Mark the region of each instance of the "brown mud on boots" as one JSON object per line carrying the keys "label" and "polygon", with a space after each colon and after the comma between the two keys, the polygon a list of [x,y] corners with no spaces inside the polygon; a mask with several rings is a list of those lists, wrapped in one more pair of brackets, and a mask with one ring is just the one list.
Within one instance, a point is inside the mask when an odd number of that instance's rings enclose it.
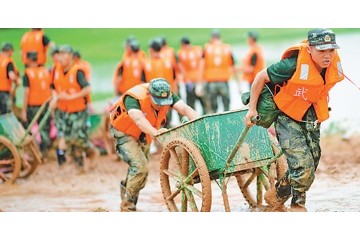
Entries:
{"label": "brown mud on boots", "polygon": [[307,212],[307,210],[305,206],[306,200],[306,192],[301,192],[294,190],[293,191],[293,196],[291,202],[291,204],[290,208],[287,209],[287,212]]}
{"label": "brown mud on boots", "polygon": [[286,209],[284,205],[286,201],[290,198],[291,194],[291,187],[286,180],[286,179],[283,178],[278,181],[273,188],[270,189],[265,193],[264,198],[265,202],[269,205],[266,208],[267,211],[285,211]]}

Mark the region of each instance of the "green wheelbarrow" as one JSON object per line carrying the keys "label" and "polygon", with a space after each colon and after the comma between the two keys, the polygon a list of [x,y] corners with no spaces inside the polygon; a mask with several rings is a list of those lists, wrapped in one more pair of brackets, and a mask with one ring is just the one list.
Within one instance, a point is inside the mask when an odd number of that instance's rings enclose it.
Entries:
{"label": "green wheelbarrow", "polygon": [[248,110],[235,110],[217,114],[206,115],[192,121],[182,124],[156,136],[156,140],[163,146],[160,164],[160,183],[164,199],[169,211],[210,211],[212,202],[211,180],[215,180],[221,190],[225,211],[231,211],[227,191],[227,185],[231,177],[235,177],[241,192],[251,208],[261,208],[264,204],[264,193],[272,187],[278,179],[284,175],[287,168],[286,161],[282,155],[282,151],[276,143],[275,138],[268,133],[267,129],[257,126],[250,128],[246,127],[243,120]]}
{"label": "green wheelbarrow", "polygon": [[[46,102],[41,107],[31,122],[26,130],[25,129],[13,112],[6,114],[0,116],[0,181],[7,183],[13,183],[18,178],[27,178],[32,174],[40,163],[42,163],[42,155],[34,138],[30,133],[30,130],[38,119],[41,113],[45,110]],[[50,108],[48,108],[43,119],[39,124],[39,130],[41,128],[50,114]]]}

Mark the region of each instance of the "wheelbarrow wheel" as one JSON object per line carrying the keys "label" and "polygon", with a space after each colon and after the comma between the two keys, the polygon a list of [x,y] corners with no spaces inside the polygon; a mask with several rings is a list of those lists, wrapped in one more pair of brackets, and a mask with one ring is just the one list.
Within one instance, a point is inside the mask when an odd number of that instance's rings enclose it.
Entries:
{"label": "wheelbarrow wheel", "polygon": [[34,172],[41,161],[42,156],[40,151],[34,140],[32,140],[27,144],[20,150],[21,160],[21,170],[19,176],[19,178],[28,178]]}
{"label": "wheelbarrow wheel", "polygon": [[21,167],[21,160],[18,151],[16,147],[10,140],[3,136],[0,136],[0,178],[3,182],[8,183],[12,183],[16,180],[19,175]]}
{"label": "wheelbarrow wheel", "polygon": [[160,171],[160,182],[163,196],[169,210],[170,211],[180,211],[184,212],[191,211],[196,212],[201,211],[206,212],[210,211],[212,198],[211,193],[211,182],[207,167],[199,149],[191,142],[185,139],[178,138],[166,144],[161,154]]}
{"label": "wheelbarrow wheel", "polygon": [[[241,191],[245,199],[252,208],[262,208],[264,201],[264,193],[274,186],[276,181],[283,177],[287,169],[287,162],[285,157],[286,156],[282,155],[269,165],[257,168],[251,169],[243,173],[236,173],[235,176]],[[275,146],[276,144],[276,138],[269,136],[272,143],[272,147],[275,155],[279,153],[279,149]]]}

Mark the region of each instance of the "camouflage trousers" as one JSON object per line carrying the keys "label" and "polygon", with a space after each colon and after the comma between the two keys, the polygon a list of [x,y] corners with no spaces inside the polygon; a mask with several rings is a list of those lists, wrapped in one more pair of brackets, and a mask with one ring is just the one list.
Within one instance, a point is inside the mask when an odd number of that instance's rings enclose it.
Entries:
{"label": "camouflage trousers", "polygon": [[65,118],[67,114],[67,113],[64,112],[58,109],[56,109],[54,115],[54,119],[57,130],[57,137],[60,138],[64,137],[65,133],[66,124],[65,122]]}
{"label": "camouflage trousers", "polygon": [[126,179],[122,182],[126,189],[126,193],[125,194],[127,199],[137,199],[139,194],[140,190],[144,188],[147,180],[148,175],[149,145],[141,142],[133,137],[125,134],[115,129],[111,126],[110,130],[112,134],[115,139],[115,148],[116,152],[120,158],[126,162],[129,166],[127,173]]}
{"label": "camouflage trousers", "polygon": [[[45,121],[44,125],[42,127],[39,132],[40,132],[41,138],[41,142],[40,147],[42,151],[44,151],[48,148],[50,147],[51,143],[49,134],[50,132],[50,122],[51,120],[49,116]],[[28,121],[29,122],[25,123],[25,127],[27,127],[40,109],[40,106],[28,106],[27,111],[27,117]],[[37,122],[39,124],[42,120],[43,119],[46,112],[46,110],[44,110],[40,115]]]}
{"label": "camouflage trousers", "polygon": [[207,101],[206,105],[208,106],[206,112],[207,114],[212,113],[216,113],[218,109],[218,97],[221,97],[222,102],[224,107],[224,111],[228,111],[230,107],[230,94],[228,82],[209,82],[211,83],[207,83],[206,90],[206,101]]}
{"label": "camouflage trousers", "polygon": [[68,151],[70,149],[70,155],[73,156],[75,161],[81,165],[82,165],[83,153],[85,152],[86,155],[89,156],[95,155],[94,151],[95,151],[94,147],[89,137],[88,114],[88,110],[72,113],[64,113],[65,118],[64,125],[65,123],[64,135]]}
{"label": "camouflage trousers", "polygon": [[195,103],[197,99],[200,103],[202,107],[203,113],[205,113],[206,109],[206,100],[204,97],[200,97],[196,95],[195,90],[196,83],[187,83],[185,84],[186,92],[186,101],[189,106],[194,109],[195,109]]}
{"label": "camouflage trousers", "polygon": [[[313,124],[302,122],[298,122],[281,113],[275,122],[275,127],[278,140],[281,147],[287,159],[288,166],[288,170],[285,175],[285,177],[278,182],[277,186],[280,197],[283,197],[292,193],[293,197],[292,204],[299,204],[297,203],[305,204],[305,194],[311,186],[315,178],[315,172],[318,166],[321,154],[320,141],[320,124]],[[297,199],[293,199],[295,195]]]}
{"label": "camouflage trousers", "polygon": [[8,92],[4,92],[0,91],[0,115],[8,113],[12,112],[11,111],[11,102],[10,93]]}

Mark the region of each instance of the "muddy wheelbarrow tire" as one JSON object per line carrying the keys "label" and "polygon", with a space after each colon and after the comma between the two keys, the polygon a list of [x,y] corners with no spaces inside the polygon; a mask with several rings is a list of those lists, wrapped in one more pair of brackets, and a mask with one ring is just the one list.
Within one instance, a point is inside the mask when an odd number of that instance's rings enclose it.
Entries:
{"label": "muddy wheelbarrow tire", "polygon": [[169,211],[180,211],[184,212],[191,211],[196,212],[200,211],[207,212],[211,210],[211,203],[212,199],[211,192],[211,182],[205,161],[198,148],[190,141],[182,138],[178,138],[171,141],[165,145],[161,154],[160,171],[160,182],[163,196]]}
{"label": "muddy wheelbarrow tire", "polygon": [[37,167],[41,162],[42,155],[34,139],[32,139],[29,143],[22,147],[20,151],[21,159],[21,170],[19,174],[19,178],[23,178],[23,179],[27,178],[32,174],[33,174]]}
{"label": "muddy wheelbarrow tire", "polygon": [[[251,169],[245,173],[238,173],[234,174],[236,178],[241,191],[246,201],[247,201],[251,208],[260,208],[264,206],[264,195],[266,191],[275,186],[276,181],[283,177],[288,168],[286,159],[283,153],[281,156],[269,165],[264,167]],[[276,146],[276,140],[274,137],[270,136],[271,141],[274,154],[278,154],[279,150]]]}
{"label": "muddy wheelbarrow tire", "polygon": [[4,157],[5,159],[0,158],[0,179],[1,179],[6,183],[13,183],[18,178],[21,168],[21,161],[20,156],[16,147],[10,140],[3,136],[0,136],[0,152],[3,153],[8,150],[8,155]]}

